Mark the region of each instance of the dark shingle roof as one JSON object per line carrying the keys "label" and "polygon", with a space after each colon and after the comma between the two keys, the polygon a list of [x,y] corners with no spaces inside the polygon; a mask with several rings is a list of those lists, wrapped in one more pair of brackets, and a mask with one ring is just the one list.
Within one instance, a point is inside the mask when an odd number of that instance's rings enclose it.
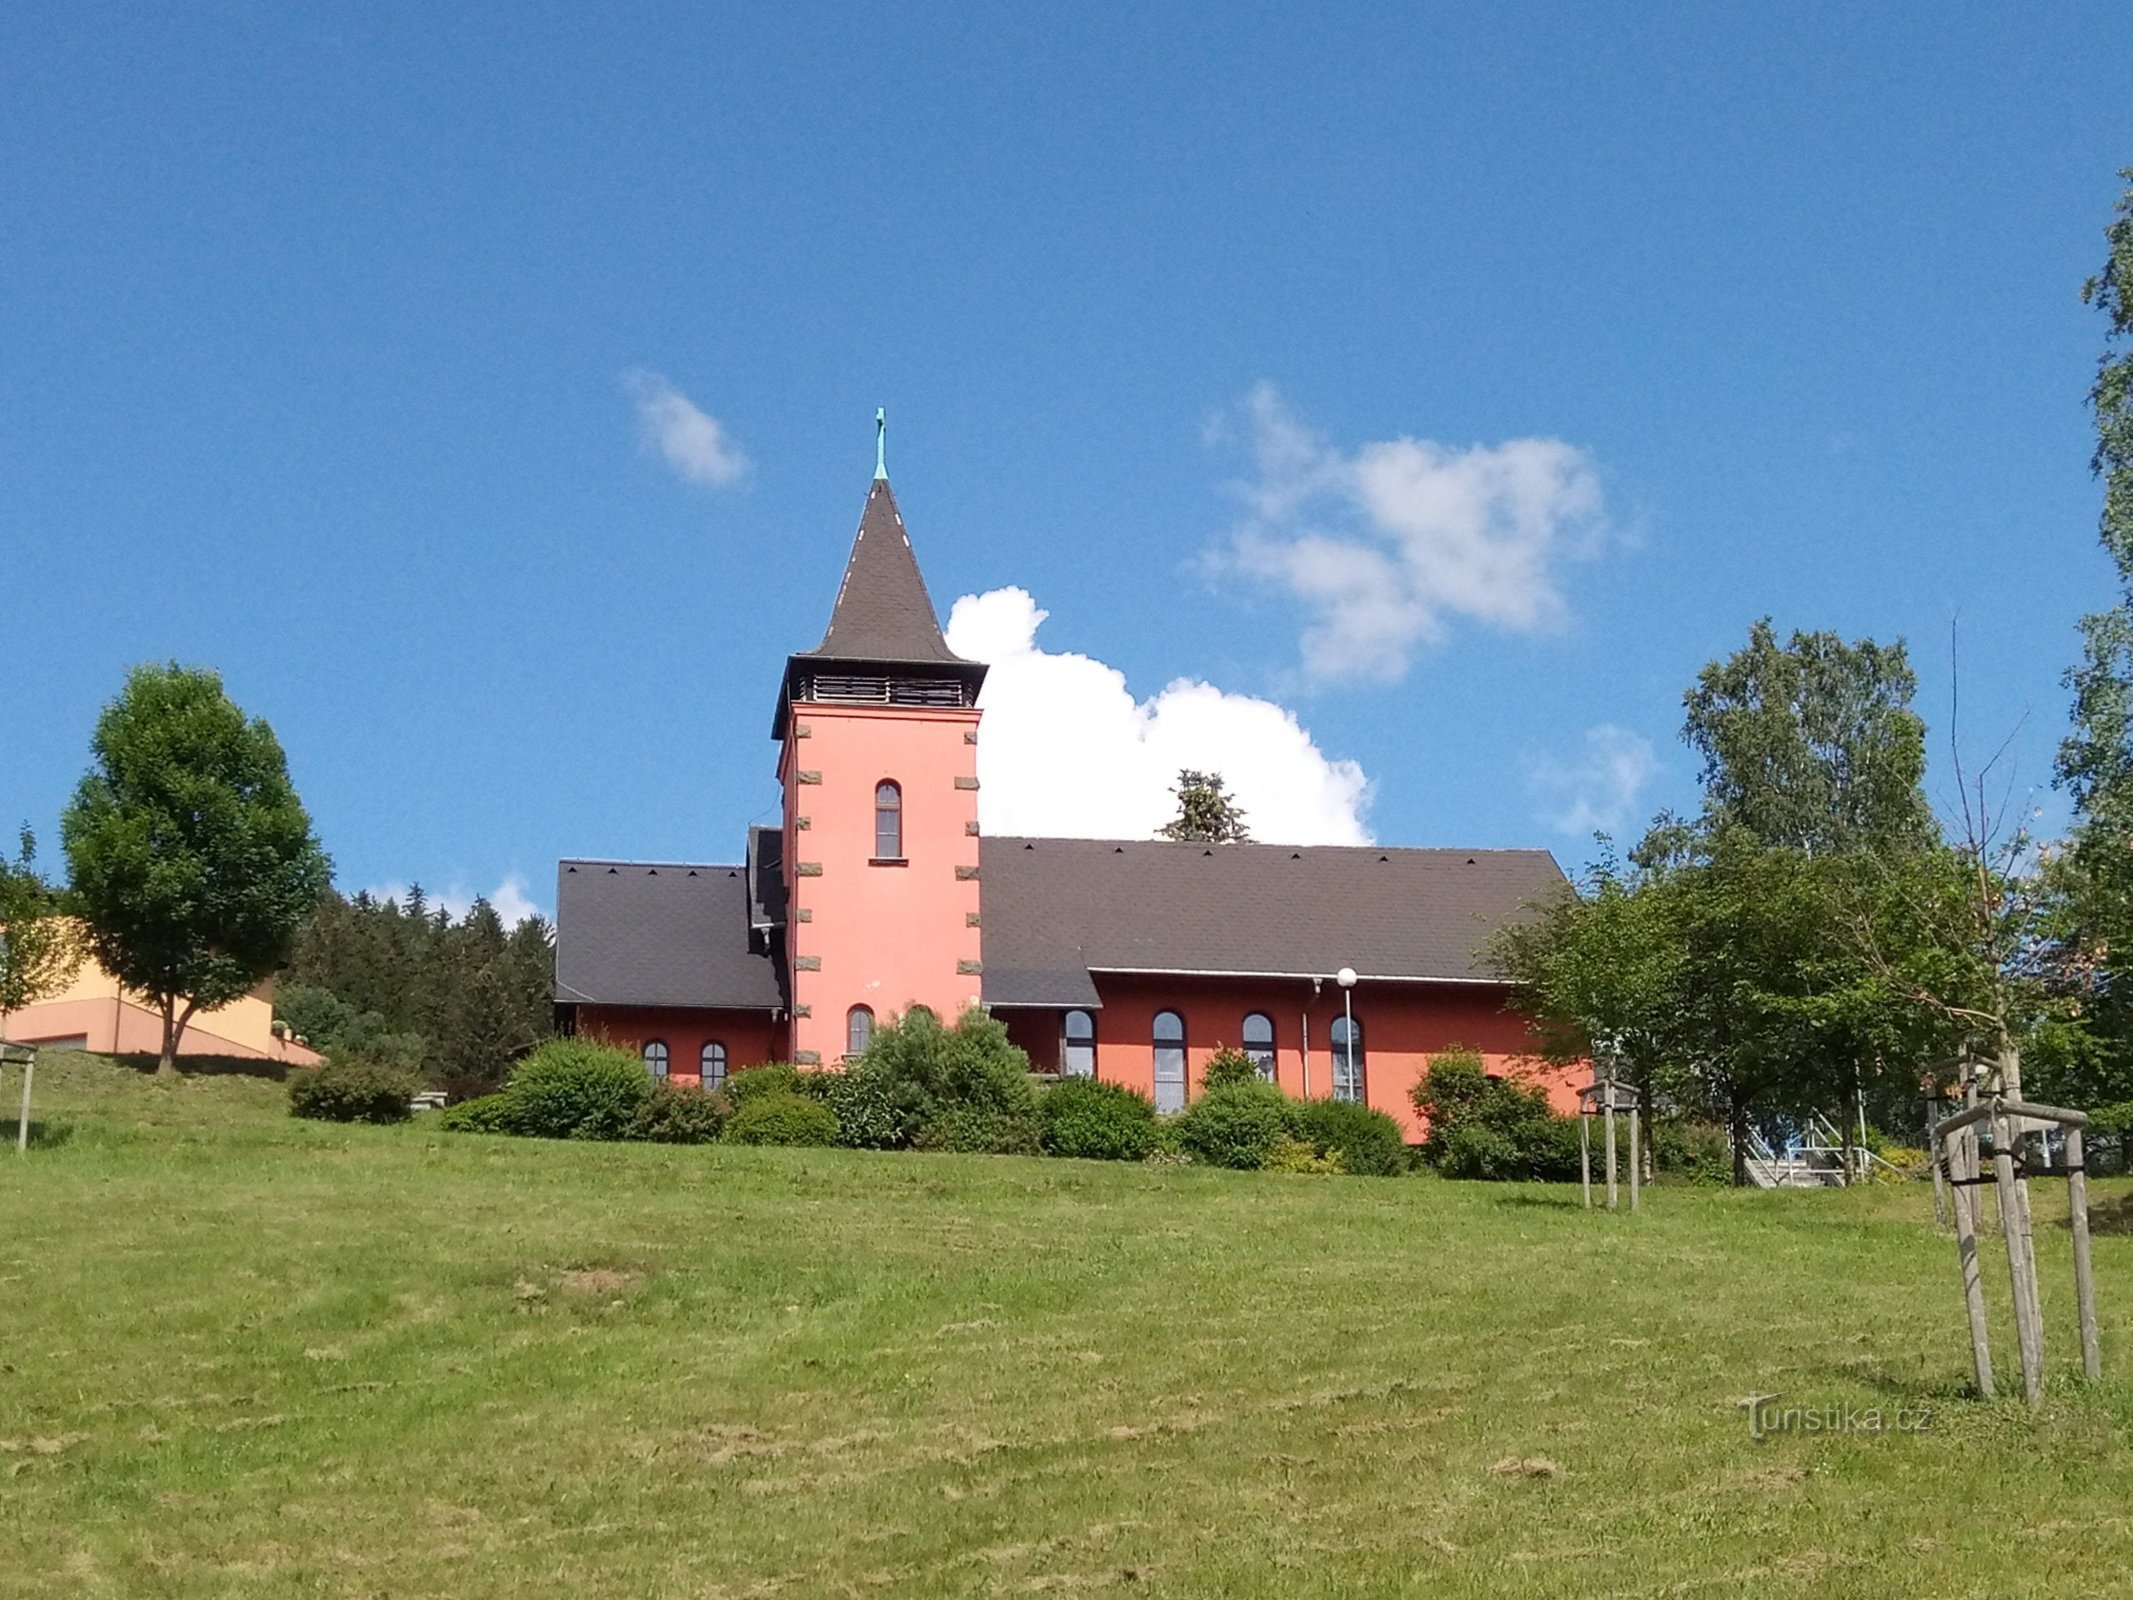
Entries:
{"label": "dark shingle roof", "polygon": [[1089,1004],[1091,971],[1327,975],[1351,965],[1365,978],[1490,981],[1478,951],[1489,933],[1566,884],[1552,856],[1544,850],[1455,850],[986,837],[981,844],[985,1000],[998,1005]]}
{"label": "dark shingle roof", "polygon": [[738,866],[679,863],[633,863],[567,859],[558,864],[556,994],[559,1002],[767,1010],[783,1006],[779,977],[770,955],[755,948],[751,935],[751,902],[746,870]]}
{"label": "dark shingle roof", "polygon": [[872,483],[827,631],[816,650],[800,653],[806,657],[885,664],[960,663],[947,646],[888,481],[879,478]]}

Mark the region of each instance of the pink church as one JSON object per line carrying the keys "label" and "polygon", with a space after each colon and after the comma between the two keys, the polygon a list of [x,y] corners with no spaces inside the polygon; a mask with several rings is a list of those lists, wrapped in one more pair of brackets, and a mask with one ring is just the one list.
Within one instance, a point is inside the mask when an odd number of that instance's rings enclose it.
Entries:
{"label": "pink church", "polygon": [[775,1059],[831,1067],[862,1050],[875,1023],[922,1003],[949,1020],[973,1004],[997,1014],[1040,1072],[1095,1076],[1146,1091],[1162,1111],[1184,1107],[1215,1049],[1241,1048],[1290,1094],[1366,1100],[1420,1135],[1408,1094],[1432,1054],[1458,1044],[1481,1050],[1493,1071],[1531,1076],[1564,1111],[1576,1108],[1570,1076],[1533,1060],[1528,1030],[1477,953],[1489,933],[1565,883],[1549,852],[1002,837],[980,831],[977,761],[985,667],[949,652],[884,468],[877,470],[821,645],[789,658],[772,723],[784,800],[780,826],[751,829],[744,861],[728,864],[567,859],[559,863],[556,995],[563,1026],[640,1049],[654,1076],[714,1086],[733,1070]]}

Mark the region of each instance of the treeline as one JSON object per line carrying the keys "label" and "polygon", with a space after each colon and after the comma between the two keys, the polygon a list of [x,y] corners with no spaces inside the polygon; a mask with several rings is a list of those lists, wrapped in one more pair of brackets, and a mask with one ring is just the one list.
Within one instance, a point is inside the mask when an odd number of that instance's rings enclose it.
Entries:
{"label": "treeline", "polygon": [[2082,291],[2109,321],[2089,404],[2098,432],[2092,468],[2105,487],[2100,535],[2122,581],[2115,605],[2082,620],[2086,659],[2066,676],[2075,707],[2054,775],[2075,804],[2075,828],[2050,845],[2029,837],[1993,758],[1957,766],[1952,814],[1937,817],[1923,791],[1926,727],[1912,706],[1916,685],[1903,648],[1802,632],[1781,643],[1766,620],[1738,653],[1708,666],[1686,695],[1685,741],[1700,759],[1704,801],[1695,817],[1660,816],[1624,860],[1607,845],[1580,892],[1500,937],[1494,955],[1559,1058],[1612,1060],[1655,1101],[1727,1125],[1740,1163],[1749,1131],[1841,1109],[1847,1131],[1864,1121],[1916,1143],[1928,1093],[1947,1088],[1952,1057],[1984,1058],[2028,1098],[2087,1109],[2121,1145],[2133,1127],[2133,186],[2106,231],[2106,266]]}
{"label": "treeline", "polygon": [[275,1014],[315,1050],[401,1066],[459,1098],[489,1093],[503,1082],[514,1062],[553,1032],[554,930],[541,916],[529,915],[509,929],[487,900],[477,900],[456,920],[444,905],[432,905],[418,884],[403,899],[328,893],[299,930],[289,963],[277,984]]}

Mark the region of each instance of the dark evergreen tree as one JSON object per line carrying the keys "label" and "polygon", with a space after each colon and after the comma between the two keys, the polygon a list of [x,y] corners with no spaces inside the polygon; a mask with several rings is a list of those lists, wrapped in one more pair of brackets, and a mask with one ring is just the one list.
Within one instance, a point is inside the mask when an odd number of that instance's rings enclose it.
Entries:
{"label": "dark evergreen tree", "polygon": [[1174,790],[1179,802],[1179,816],[1159,830],[1159,835],[1168,840],[1191,842],[1249,842],[1245,814],[1229,794],[1221,774],[1182,769]]}

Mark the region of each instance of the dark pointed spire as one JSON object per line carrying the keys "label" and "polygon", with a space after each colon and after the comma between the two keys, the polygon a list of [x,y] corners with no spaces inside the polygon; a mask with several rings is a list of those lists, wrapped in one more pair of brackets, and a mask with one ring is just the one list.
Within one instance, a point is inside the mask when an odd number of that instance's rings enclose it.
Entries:
{"label": "dark pointed spire", "polygon": [[872,483],[828,627],[819,646],[808,656],[888,664],[950,663],[958,661],[945,642],[888,480],[879,476]]}

